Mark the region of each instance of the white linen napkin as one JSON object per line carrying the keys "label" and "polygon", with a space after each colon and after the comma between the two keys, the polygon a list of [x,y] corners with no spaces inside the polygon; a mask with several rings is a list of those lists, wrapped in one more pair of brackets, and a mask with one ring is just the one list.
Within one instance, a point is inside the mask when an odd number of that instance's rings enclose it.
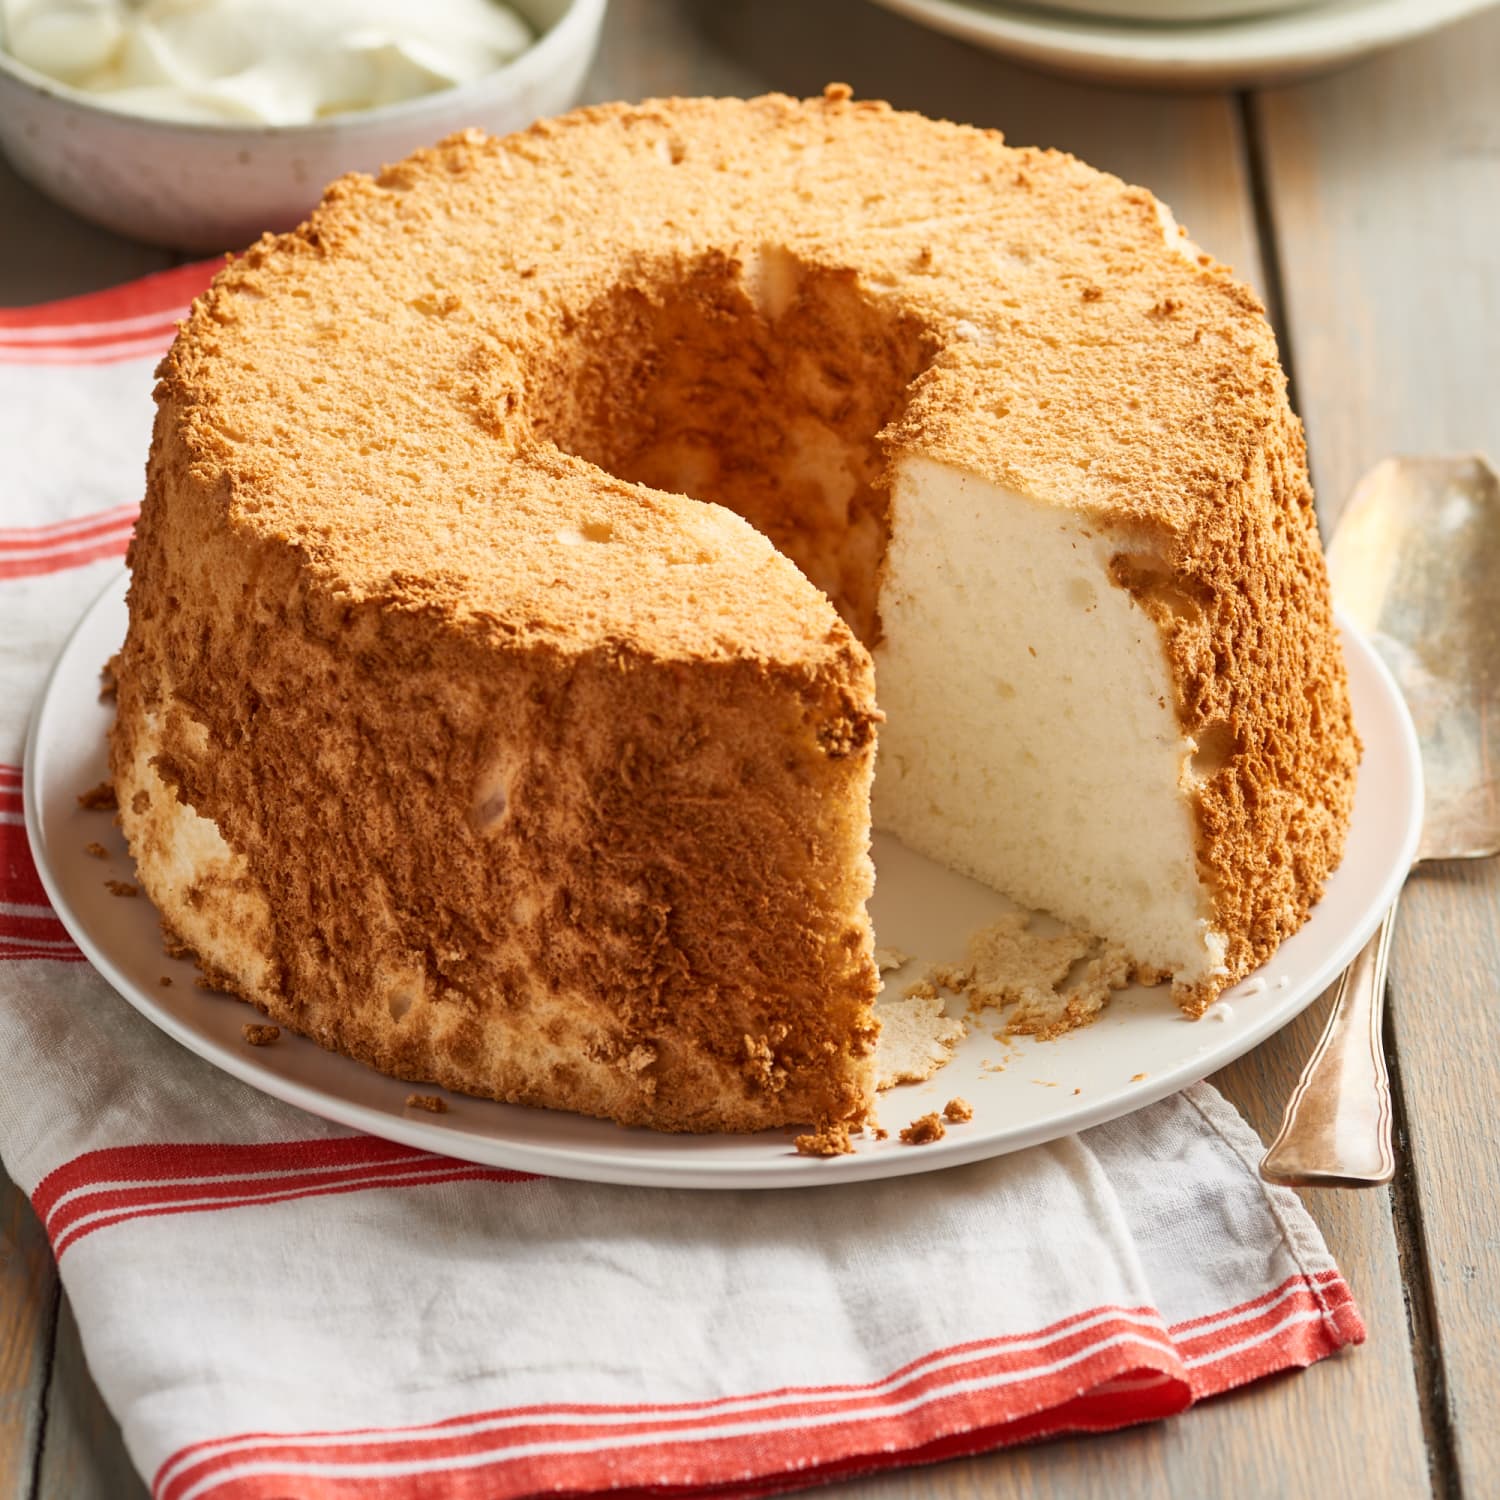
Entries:
{"label": "white linen napkin", "polygon": [[178,1047],[127,1006],[87,965],[47,906],[22,828],[20,763],[26,711],[72,622],[119,564],[149,437],[151,365],[212,268],[198,265],[90,297],[0,316],[0,779],[0,1157],[46,1226],[96,1380],[157,1500],[361,1497],[476,1500],[561,1492],[759,1494],[1064,1432],[1096,1431],[1169,1415],[1245,1381],[1317,1360],[1365,1336],[1349,1291],[1295,1194],[1259,1183],[1254,1134],[1206,1084],[1087,1134],[988,1162],[878,1183],[786,1191],[695,1192],[597,1186],[483,1168],[350,1133],[262,1096]]}

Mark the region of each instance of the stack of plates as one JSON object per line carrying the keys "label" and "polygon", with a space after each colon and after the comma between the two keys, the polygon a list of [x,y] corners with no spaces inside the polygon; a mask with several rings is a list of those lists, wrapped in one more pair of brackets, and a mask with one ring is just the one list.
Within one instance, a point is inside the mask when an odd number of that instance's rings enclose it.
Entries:
{"label": "stack of plates", "polygon": [[[888,9],[988,49],[1048,68],[1119,82],[1185,87],[1235,87],[1283,79],[1324,69],[1416,37],[1490,7],[1496,0],[1301,0],[1161,0],[981,0],[875,0]],[[1153,14],[1156,20],[1126,19]]]}

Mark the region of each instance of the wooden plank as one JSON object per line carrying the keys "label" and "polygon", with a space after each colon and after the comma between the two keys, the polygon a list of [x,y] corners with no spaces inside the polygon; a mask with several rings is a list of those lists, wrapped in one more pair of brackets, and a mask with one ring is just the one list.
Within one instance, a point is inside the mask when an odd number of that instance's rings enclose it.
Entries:
{"label": "wooden plank", "polygon": [[46,1387],[57,1307],[58,1283],[48,1243],[28,1200],[0,1170],[0,1496],[5,1500],[30,1500],[33,1471],[42,1431]]}
{"label": "wooden plank", "polygon": [[47,1399],[46,1431],[32,1500],[145,1500],[148,1490],[132,1466],[115,1419],[104,1404],[86,1367],[78,1330],[70,1305],[64,1296],[60,1310]]}
{"label": "wooden plank", "polygon": [[83,222],[18,177],[4,157],[0,156],[0,243],[0,306],[19,306],[103,288],[170,266],[176,260],[171,254],[124,239]]}
{"label": "wooden plank", "polygon": [[[1300,396],[1322,495],[1333,512],[1361,473],[1389,452],[1485,451],[1500,459],[1500,405],[1494,397],[1500,362],[1500,115],[1494,107],[1494,81],[1500,70],[1500,13],[1493,12],[1326,80],[1262,95],[1257,112]],[[1405,1155],[1417,1211],[1412,1251],[1429,1283],[1413,1287],[1421,1345],[1426,1298],[1439,1348],[1421,1347],[1435,1449],[1450,1449],[1459,1485],[1469,1495],[1500,1494],[1500,1432],[1492,1418],[1500,1387],[1495,1309],[1500,1300],[1500,1213],[1492,1187],[1500,1177],[1500,1144],[1490,1126],[1500,1074],[1500,1011],[1494,996],[1500,965],[1500,866],[1490,863],[1422,872],[1410,883],[1397,925],[1391,967],[1392,1022],[1409,1136]]]}

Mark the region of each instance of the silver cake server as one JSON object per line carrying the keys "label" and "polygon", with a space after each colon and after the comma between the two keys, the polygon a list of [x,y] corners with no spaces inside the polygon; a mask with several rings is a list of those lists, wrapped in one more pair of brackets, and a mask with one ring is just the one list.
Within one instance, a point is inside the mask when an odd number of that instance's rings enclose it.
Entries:
{"label": "silver cake server", "polygon": [[[1426,789],[1419,861],[1490,857],[1500,851],[1500,478],[1483,457],[1388,459],[1363,478],[1339,521],[1327,554],[1334,592],[1341,607],[1372,642],[1398,682],[1417,729]],[[1262,1178],[1290,1185],[1363,1186],[1385,1183],[1393,1176],[1390,1093],[1381,1035],[1387,959],[1395,911],[1394,904],[1377,932],[1341,978],[1327,1026],[1289,1101],[1280,1131],[1260,1165]]]}

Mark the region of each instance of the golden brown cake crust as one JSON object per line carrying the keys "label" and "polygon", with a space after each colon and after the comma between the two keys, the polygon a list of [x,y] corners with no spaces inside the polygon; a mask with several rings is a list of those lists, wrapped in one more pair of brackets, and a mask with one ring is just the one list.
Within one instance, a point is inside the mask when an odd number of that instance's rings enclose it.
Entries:
{"label": "golden brown cake crust", "polygon": [[[826,599],[762,536],[729,511],[654,487],[700,463],[704,444],[674,428],[627,455],[612,451],[635,390],[692,330],[806,311],[798,391],[814,390],[824,430],[849,440],[850,575],[819,579],[868,644],[880,629],[871,594],[881,541],[880,466],[911,451],[1088,516],[1123,540],[1117,575],[1161,626],[1186,731],[1200,741],[1200,856],[1230,948],[1226,973],[1183,997],[1195,1009],[1299,923],[1341,850],[1356,755],[1301,448],[1270,331],[1254,296],[1178,234],[1151,196],[1055,152],[1007,148],[996,133],[900,114],[832,87],[823,99],[672,100],[584,109],[502,140],[466,133],[370,177],[344,177],[294,234],[266,238],[221,271],[162,364],[147,499],[132,556],[131,634],[121,661],[113,767],[142,881],[177,930],[274,1019],[404,1077],[674,1129],[860,1119],[870,1099],[874,965],[863,907],[876,708],[868,652]],[[212,882],[174,865],[190,808],[219,826]],[[668,393],[716,414],[715,371],[693,368]],[[849,334],[857,305],[876,328],[819,368],[818,338]],[[645,361],[619,362],[647,323],[658,341]],[[894,383],[899,402],[860,403],[867,381]],[[706,492],[734,496],[735,472],[715,472]]]}

